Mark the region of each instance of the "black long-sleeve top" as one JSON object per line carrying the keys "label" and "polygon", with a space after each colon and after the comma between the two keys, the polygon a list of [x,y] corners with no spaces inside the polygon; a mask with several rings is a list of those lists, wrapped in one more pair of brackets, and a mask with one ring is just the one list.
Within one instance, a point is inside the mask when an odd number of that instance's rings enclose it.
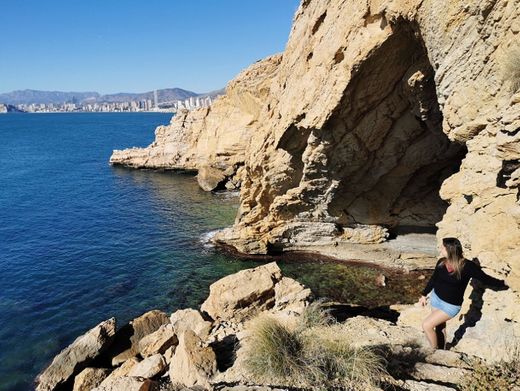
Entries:
{"label": "black long-sleeve top", "polygon": [[462,305],[464,293],[470,278],[475,278],[487,285],[498,287],[505,287],[504,280],[497,279],[487,274],[475,263],[469,260],[465,261],[461,274],[461,278],[459,281],[455,273],[451,274],[448,271],[445,264],[441,265],[440,264],[444,258],[440,258],[437,262],[435,269],[422,294],[425,296],[433,289],[439,298],[451,304],[459,306]]}

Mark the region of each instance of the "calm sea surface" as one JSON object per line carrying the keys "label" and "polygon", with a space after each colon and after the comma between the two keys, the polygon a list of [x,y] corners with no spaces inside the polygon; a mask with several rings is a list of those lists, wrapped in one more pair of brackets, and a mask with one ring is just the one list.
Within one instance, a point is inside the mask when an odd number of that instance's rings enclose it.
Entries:
{"label": "calm sea surface", "polygon": [[[203,192],[192,175],[168,172],[140,171],[110,167],[108,160],[113,149],[147,145],[153,141],[155,126],[169,123],[171,115],[159,113],[76,113],[71,114],[4,114],[0,116],[0,390],[30,390],[35,376],[55,355],[78,336],[104,319],[116,316],[119,326],[148,310],[158,308],[170,313],[179,308],[198,306],[207,297],[209,284],[228,273],[259,265],[255,262],[240,260],[217,251],[205,242],[212,230],[232,225],[238,204],[238,195]],[[372,306],[393,302],[414,300],[417,283],[389,280],[384,294],[375,284],[376,271],[365,267],[287,261],[279,263],[286,274],[299,279],[320,295]]]}

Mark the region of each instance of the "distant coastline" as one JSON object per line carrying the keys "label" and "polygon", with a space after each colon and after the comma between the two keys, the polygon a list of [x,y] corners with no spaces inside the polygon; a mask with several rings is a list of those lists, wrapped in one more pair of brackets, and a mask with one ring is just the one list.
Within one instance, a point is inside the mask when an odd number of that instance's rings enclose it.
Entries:
{"label": "distant coastline", "polygon": [[206,93],[198,93],[178,88],[170,88],[140,93],[121,93],[106,95],[101,95],[96,92],[70,92],[29,90],[13,91],[8,93],[0,94],[0,112],[9,112],[13,111],[34,113],[38,112],[56,112],[60,113],[81,112],[175,112],[181,109],[186,109],[190,110],[202,107],[208,107],[212,104],[213,100],[224,93],[224,89],[217,90]]}

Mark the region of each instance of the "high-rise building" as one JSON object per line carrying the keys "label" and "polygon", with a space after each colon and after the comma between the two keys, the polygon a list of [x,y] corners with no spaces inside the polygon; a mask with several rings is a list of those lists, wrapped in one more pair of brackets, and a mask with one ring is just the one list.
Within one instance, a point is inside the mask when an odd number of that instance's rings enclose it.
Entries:
{"label": "high-rise building", "polygon": [[157,109],[158,109],[158,95],[157,90],[154,90],[154,108]]}

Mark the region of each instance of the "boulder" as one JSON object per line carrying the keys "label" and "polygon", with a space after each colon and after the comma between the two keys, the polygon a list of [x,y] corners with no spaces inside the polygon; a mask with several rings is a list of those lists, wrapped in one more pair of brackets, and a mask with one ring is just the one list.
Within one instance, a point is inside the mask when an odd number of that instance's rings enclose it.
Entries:
{"label": "boulder", "polygon": [[212,326],[211,322],[204,320],[200,312],[194,309],[188,308],[190,309],[184,309],[178,310],[171,315],[170,320],[173,327],[173,330],[176,335],[180,335],[186,330],[190,329],[202,339],[204,339],[207,337]]}
{"label": "boulder", "polygon": [[224,182],[226,178],[223,171],[213,167],[204,165],[199,168],[197,176],[197,180],[199,185],[203,190],[208,191],[216,190],[220,184]]}
{"label": "boulder", "polygon": [[87,367],[81,372],[75,376],[74,382],[73,391],[89,391],[93,388],[97,387],[109,374],[111,372],[110,369],[102,368],[91,368]]}
{"label": "boulder", "polygon": [[112,343],[116,330],[116,322],[115,318],[111,318],[100,323],[82,335],[77,338],[67,347],[58,354],[54,358],[50,365],[42,372],[38,376],[36,380],[37,385],[35,390],[40,391],[54,390],[59,386],[64,384],[85,368],[101,353]]}
{"label": "boulder", "polygon": [[179,337],[179,343],[171,360],[169,367],[169,375],[172,383],[179,383],[187,387],[190,387],[198,385],[204,387],[210,388],[210,380],[217,371],[217,364],[215,354],[211,347],[205,346],[203,342],[197,334],[190,330],[185,330]]}
{"label": "boulder", "polygon": [[442,365],[438,365],[427,363],[419,362],[414,365],[414,370],[411,374],[416,380],[423,380],[455,385],[461,383],[464,377],[470,374],[470,371],[466,369],[460,368],[447,367]]}
{"label": "boulder", "polygon": [[127,376],[131,369],[141,361],[136,357],[132,357],[127,360],[120,366],[116,368],[102,381],[100,385],[103,386],[113,381],[114,378]]}
{"label": "boulder", "polygon": [[104,382],[98,387],[91,390],[93,391],[159,391],[159,384],[155,381],[148,379],[137,377],[115,377],[106,382]]}
{"label": "boulder", "polygon": [[159,329],[152,333],[142,338],[139,342],[139,351],[142,357],[147,357],[153,355],[157,353],[163,354],[168,348],[176,346],[179,341],[174,333],[173,328],[171,324],[164,324],[166,325],[161,325]]}
{"label": "boulder", "polygon": [[169,323],[169,318],[165,313],[159,310],[151,310],[136,318],[131,321],[117,332],[113,345],[109,352],[112,357],[112,365],[116,366],[127,360],[127,359],[140,353],[139,347],[139,343],[141,339],[159,329],[161,325]]}
{"label": "boulder", "polygon": [[201,307],[201,310],[207,313],[212,319],[238,319],[248,317],[260,311],[268,309],[273,307],[275,303],[275,286],[282,278],[281,271],[275,261],[255,268],[243,270],[223,278],[214,283],[210,287],[210,293],[208,297]]}
{"label": "boulder", "polygon": [[127,376],[131,376],[147,378],[152,378],[162,373],[165,369],[167,365],[165,360],[163,356],[159,353],[148,357],[132,367]]}

